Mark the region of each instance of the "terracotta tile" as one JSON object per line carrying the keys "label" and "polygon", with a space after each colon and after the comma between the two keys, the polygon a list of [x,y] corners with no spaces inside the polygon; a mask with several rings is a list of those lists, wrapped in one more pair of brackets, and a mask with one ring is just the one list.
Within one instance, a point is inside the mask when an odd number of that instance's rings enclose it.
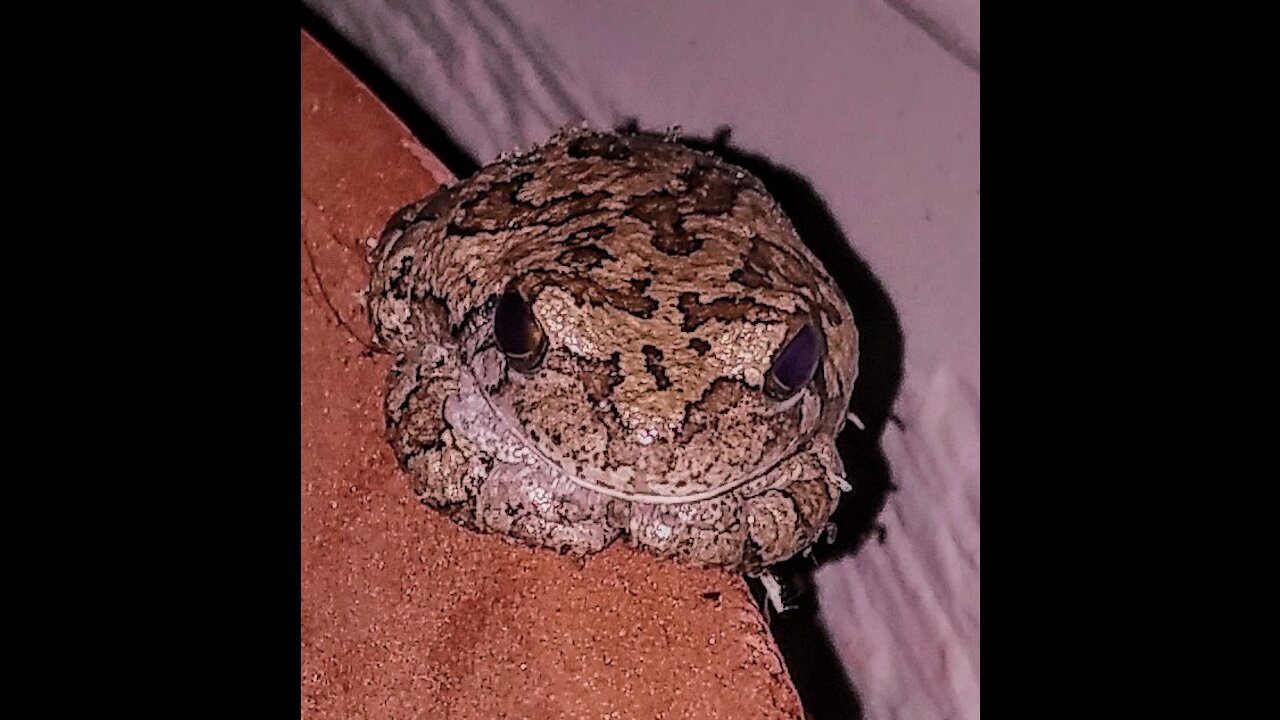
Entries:
{"label": "terracotta tile", "polygon": [[376,234],[391,211],[429,192],[446,174],[395,118],[330,56],[304,34],[302,40],[301,462],[302,544],[301,702],[304,718],[800,718],[801,710],[774,643],[739,576],[681,568],[617,546],[586,563],[464,531],[414,501],[382,437],[381,390],[387,357],[361,355],[368,330],[357,295],[367,279],[364,240]]}

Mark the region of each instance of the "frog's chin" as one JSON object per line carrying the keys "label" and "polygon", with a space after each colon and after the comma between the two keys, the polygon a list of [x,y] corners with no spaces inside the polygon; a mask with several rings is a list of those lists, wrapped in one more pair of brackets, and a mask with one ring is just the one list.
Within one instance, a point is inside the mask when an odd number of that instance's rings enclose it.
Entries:
{"label": "frog's chin", "polygon": [[[785,452],[774,461],[707,490],[678,495],[626,491],[617,489],[618,485],[634,485],[637,479],[633,468],[625,466],[617,468],[578,467],[565,460],[559,460],[531,439],[523,427],[491,404],[490,409],[511,434],[517,437],[530,458],[534,458],[550,472],[584,488],[615,498],[632,502],[661,505],[672,505],[697,502],[727,494],[749,484],[758,485],[762,488],[770,485],[769,477],[795,457],[809,451],[811,443],[794,441]],[[650,482],[645,484],[663,484]]]}

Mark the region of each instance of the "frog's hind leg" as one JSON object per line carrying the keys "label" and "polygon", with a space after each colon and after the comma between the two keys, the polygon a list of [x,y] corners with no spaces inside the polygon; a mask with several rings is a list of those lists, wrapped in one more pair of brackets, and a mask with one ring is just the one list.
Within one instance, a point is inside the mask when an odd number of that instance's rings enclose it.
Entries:
{"label": "frog's hind leg", "polygon": [[692,565],[705,566],[734,567],[740,562],[747,537],[747,526],[743,520],[742,499],[736,492],[693,502],[672,504],[634,503],[628,527],[628,541],[634,546],[660,556],[673,558]]}
{"label": "frog's hind leg", "polygon": [[480,487],[477,503],[477,522],[485,530],[517,539],[527,545],[550,548],[565,554],[584,556],[600,552],[620,536],[625,525],[625,504],[550,473],[539,464],[496,462]]}
{"label": "frog's hind leg", "polygon": [[517,445],[495,422],[471,424],[469,433],[455,433],[449,418],[460,422],[463,417],[477,418],[483,411],[471,378],[462,374],[448,348],[428,347],[418,358],[401,357],[390,372],[386,402],[389,439],[397,458],[410,477],[415,495],[425,504],[447,513],[458,523],[475,530],[500,534],[533,546],[547,547],[581,556],[601,551],[621,534],[617,509],[611,499],[550,474],[544,467],[511,450]]}
{"label": "frog's hind leg", "polygon": [[629,525],[629,543],[663,557],[670,557],[696,565],[717,567],[754,574],[807,548],[823,531],[845,484],[841,462],[833,446],[824,446],[801,453],[785,461],[766,475],[730,493],[700,501],[672,504],[635,504]]}
{"label": "frog's hind leg", "polygon": [[852,489],[844,477],[843,465],[834,447],[826,444],[797,455],[781,465],[766,477],[767,485],[754,484],[744,489],[747,541],[743,556],[742,570],[755,572],[791,557],[809,547],[826,529],[828,522],[842,491]]}

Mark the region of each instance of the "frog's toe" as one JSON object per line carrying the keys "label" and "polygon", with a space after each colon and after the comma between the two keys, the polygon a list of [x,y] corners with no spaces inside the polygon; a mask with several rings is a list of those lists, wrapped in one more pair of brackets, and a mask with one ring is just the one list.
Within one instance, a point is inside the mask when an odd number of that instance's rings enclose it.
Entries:
{"label": "frog's toe", "polygon": [[839,459],[833,448],[807,452],[793,458],[774,471],[783,475],[773,486],[747,498],[745,517],[750,548],[746,554],[754,560],[749,566],[763,567],[785,560],[810,546],[824,530],[838,500],[842,484],[846,484]]}

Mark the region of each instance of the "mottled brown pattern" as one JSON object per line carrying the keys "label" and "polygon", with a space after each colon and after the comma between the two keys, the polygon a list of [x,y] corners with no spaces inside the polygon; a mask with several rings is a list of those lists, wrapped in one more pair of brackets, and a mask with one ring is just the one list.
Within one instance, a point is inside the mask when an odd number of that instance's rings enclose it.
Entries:
{"label": "mottled brown pattern", "polygon": [[577,367],[578,376],[587,394],[587,398],[593,403],[599,403],[609,398],[614,388],[623,381],[619,364],[620,354],[615,351],[607,361],[597,361],[575,358],[564,364]]}
{"label": "mottled brown pattern", "polygon": [[557,259],[560,264],[579,269],[598,268],[602,266],[605,261],[616,259],[605,250],[595,245],[584,245],[582,246],[572,247],[562,252]]}
{"label": "mottled brown pattern", "polygon": [[679,295],[678,308],[683,317],[681,329],[686,332],[697,329],[707,322],[714,319],[729,324],[737,322],[779,322],[784,320],[779,309],[757,303],[753,297],[731,298],[719,297],[704,303],[702,295],[694,292],[686,292]]}
{"label": "mottled brown pattern", "polygon": [[661,350],[652,345],[645,345],[642,349],[645,359],[645,366],[647,371],[654,377],[656,389],[660,391],[665,390],[671,386],[671,382],[667,375],[665,367],[661,363],[664,356]]}
{"label": "mottled brown pattern", "polygon": [[518,194],[523,184],[534,177],[532,173],[523,173],[513,178],[491,184],[483,194],[470,195],[458,205],[458,214],[453,223],[454,232],[463,233],[475,233],[483,231],[499,231],[513,222],[520,225],[536,220],[538,216],[537,208],[519,200]]}
{"label": "mottled brown pattern", "polygon": [[[418,381],[433,387],[432,400],[392,411],[392,442],[430,505],[464,504],[472,526],[561,550],[593,552],[619,537],[659,554],[697,563],[751,569],[788,557],[807,545],[833,509],[844,472],[831,443],[842,427],[857,368],[857,333],[847,303],[757,179],[740,169],[662,137],[582,131],[565,132],[529,153],[510,157],[394,216],[376,249],[369,307],[380,341],[400,352],[448,359]],[[549,346],[536,365],[516,374],[492,340],[493,299],[514,288],[527,300]],[[773,360],[800,322],[813,321],[825,348],[816,380],[789,399],[766,394]],[[428,301],[442,308],[430,323],[420,318]]]}
{"label": "mottled brown pattern", "polygon": [[710,162],[702,161],[696,163],[692,169],[684,175],[688,188],[687,193],[692,199],[692,212],[703,214],[722,214],[732,211],[739,189],[745,185],[750,185],[755,189],[759,188],[753,183],[744,183],[741,178],[736,177],[739,173],[731,171],[726,167]]}
{"label": "mottled brown pattern", "polygon": [[734,269],[730,275],[732,281],[751,289],[767,288],[771,286],[770,274],[774,269],[771,254],[767,249],[767,245],[756,238],[752,242],[743,258],[743,266]]}
{"label": "mottled brown pattern", "polygon": [[691,254],[702,247],[703,240],[685,229],[684,224],[685,213],[681,212],[676,199],[664,193],[657,193],[639,197],[634,200],[630,211],[633,216],[648,224],[652,229],[653,235],[651,241],[655,247],[667,254],[681,256]]}
{"label": "mottled brown pattern", "polygon": [[650,318],[659,305],[655,299],[633,291],[612,289],[597,282],[589,275],[575,275],[559,271],[532,271],[527,274],[521,288],[527,292],[530,297],[536,298],[540,291],[547,286],[562,288],[583,302],[597,306],[610,306],[641,318]]}

